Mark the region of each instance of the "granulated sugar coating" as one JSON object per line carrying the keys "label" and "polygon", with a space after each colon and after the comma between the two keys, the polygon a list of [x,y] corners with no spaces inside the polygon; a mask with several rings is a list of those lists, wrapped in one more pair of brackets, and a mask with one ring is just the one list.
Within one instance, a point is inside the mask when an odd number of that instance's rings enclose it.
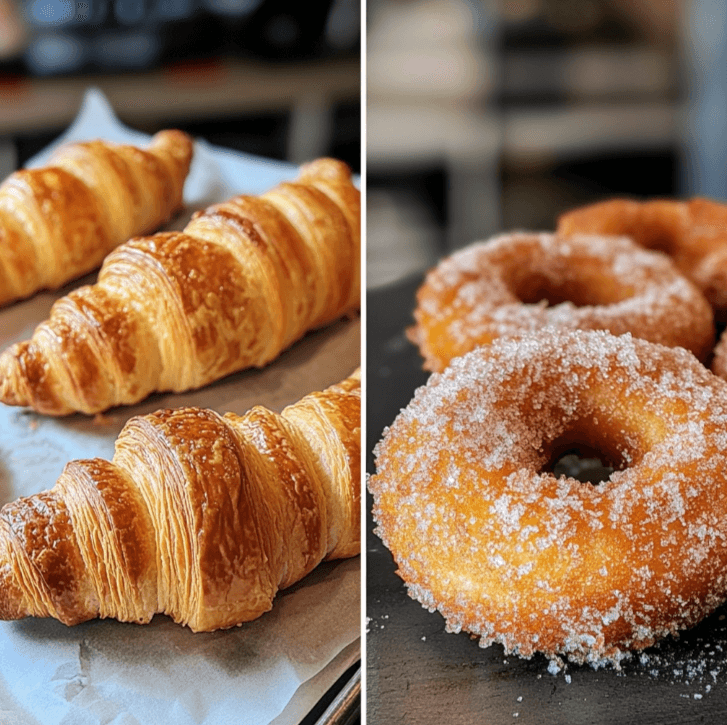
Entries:
{"label": "granulated sugar coating", "polygon": [[417,324],[408,332],[412,341],[419,346],[428,370],[441,371],[451,359],[498,338],[532,332],[550,326],[566,329],[603,329],[618,335],[629,331],[635,336],[669,346],[684,346],[702,360],[711,352],[715,336],[712,311],[702,293],[681,274],[667,255],[642,249],[626,238],[590,236],[561,237],[551,234],[513,233],[471,245],[444,260],[430,272],[417,294],[418,306],[414,314]]}
{"label": "granulated sugar coating", "polygon": [[[527,657],[540,650],[557,663],[562,656],[578,663],[617,665],[632,650],[643,650],[667,635],[691,626],[718,607],[727,594],[727,383],[710,373],[688,352],[602,331],[547,330],[518,339],[501,339],[452,362],[443,374],[434,374],[392,424],[376,448],[377,472],[369,480],[378,534],[394,556],[410,595],[431,610],[441,611],[451,632],[464,630],[480,638],[481,646],[500,642],[507,652]],[[618,470],[598,486],[548,472],[564,452],[575,447],[595,452]]]}
{"label": "granulated sugar coating", "polygon": [[670,199],[651,199],[643,201],[616,198],[595,203],[566,212],[558,220],[557,232],[564,235],[582,234],[625,235],[644,247],[663,250],[671,256],[683,273],[693,280],[711,304],[719,321],[727,322],[727,205],[700,197],[685,201]]}

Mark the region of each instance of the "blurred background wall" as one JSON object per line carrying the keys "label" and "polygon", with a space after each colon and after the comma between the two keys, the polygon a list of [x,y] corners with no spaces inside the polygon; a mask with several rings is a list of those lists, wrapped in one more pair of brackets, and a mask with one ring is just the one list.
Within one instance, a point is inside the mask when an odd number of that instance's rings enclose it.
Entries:
{"label": "blurred background wall", "polygon": [[368,6],[368,285],[372,288],[424,269],[450,250],[506,229],[553,230],[558,213],[575,206],[615,195],[638,197],[700,194],[727,199],[727,5],[718,0],[370,0]]}
{"label": "blurred background wall", "polygon": [[76,114],[85,89],[92,84],[102,89],[125,124],[150,133],[164,127],[178,127],[214,143],[249,153],[298,162],[327,153],[343,159],[360,171],[360,5],[358,0],[324,0],[300,5],[279,0],[0,0],[0,171],[4,176],[62,132]]}

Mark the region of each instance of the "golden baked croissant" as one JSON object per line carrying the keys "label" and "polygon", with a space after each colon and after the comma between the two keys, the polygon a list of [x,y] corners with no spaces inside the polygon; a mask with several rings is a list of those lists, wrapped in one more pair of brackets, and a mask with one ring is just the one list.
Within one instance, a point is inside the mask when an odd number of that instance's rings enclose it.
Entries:
{"label": "golden baked croissant", "polygon": [[69,625],[99,617],[144,623],[160,612],[198,632],[230,627],[255,618],[271,608],[275,592],[301,579],[323,560],[354,556],[360,551],[360,380],[358,372],[341,384],[307,396],[278,414],[259,406],[240,416],[196,408],[166,410],[129,420],[117,440],[113,460],[81,460],[68,463],[53,489],[6,504],[0,511],[0,619],[15,619],[27,616],[54,617]]}
{"label": "golden baked croissant", "polygon": [[154,391],[182,391],[203,386],[230,373],[251,366],[262,367],[309,330],[323,325],[354,309],[359,300],[360,198],[347,165],[331,159],[320,159],[302,167],[297,183],[284,183],[260,196],[238,196],[196,214],[183,232],[164,232],[124,243],[106,258],[95,285],[80,288],[54,303],[49,320],[38,326],[31,340],[14,345],[0,355],[0,401],[14,405],[28,405],[43,413],[59,416],[74,411],[94,413],[119,404],[132,404]]}
{"label": "golden baked croissant", "polygon": [[43,288],[54,289],[98,266],[108,252],[132,236],[151,232],[162,225],[181,207],[183,187],[191,162],[193,141],[181,131],[169,130],[156,133],[146,151],[134,146],[97,141],[70,144],[60,148],[44,168],[20,170],[10,175],[0,187],[0,305],[27,296]]}

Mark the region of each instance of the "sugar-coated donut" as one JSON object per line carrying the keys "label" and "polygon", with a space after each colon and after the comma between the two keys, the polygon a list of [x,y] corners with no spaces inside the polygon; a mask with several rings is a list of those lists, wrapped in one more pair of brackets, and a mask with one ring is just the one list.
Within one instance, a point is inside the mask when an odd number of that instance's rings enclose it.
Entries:
{"label": "sugar-coated donut", "polygon": [[567,329],[604,329],[616,334],[630,332],[635,336],[670,346],[684,346],[702,360],[711,352],[715,337],[712,311],[702,294],[680,273],[666,256],[640,248],[628,239],[591,236],[561,237],[553,234],[513,233],[471,245],[455,253],[429,272],[417,295],[418,305],[414,313],[416,325],[408,331],[410,339],[419,346],[427,370],[442,371],[451,359],[500,337],[519,335],[551,326]]}
{"label": "sugar-coated donut", "polygon": [[613,199],[570,210],[558,219],[557,233],[568,235],[581,233],[611,235],[627,235],[643,247],[664,251],[672,257],[677,265],[703,292],[712,306],[719,321],[727,321],[727,205],[702,198],[697,198],[687,201],[661,199],[642,201],[623,199]]}
{"label": "sugar-coated donut", "polygon": [[[445,373],[433,374],[393,423],[375,449],[377,472],[370,478],[377,532],[393,555],[411,597],[444,615],[448,630],[471,632],[483,646],[501,642],[507,652],[527,657],[539,651],[556,660],[563,656],[578,663],[617,664],[631,650],[642,650],[664,636],[693,625],[717,607],[727,597],[727,383],[709,372],[688,351],[602,331],[563,331],[550,328],[522,339],[500,339],[453,361]],[[549,472],[562,453],[575,447],[598,452],[617,469],[606,482],[594,485]]]}

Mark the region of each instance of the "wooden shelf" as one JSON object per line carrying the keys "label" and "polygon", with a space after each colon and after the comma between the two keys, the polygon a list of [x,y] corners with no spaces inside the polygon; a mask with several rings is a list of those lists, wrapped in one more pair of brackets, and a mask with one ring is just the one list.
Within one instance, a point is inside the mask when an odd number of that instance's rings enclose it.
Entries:
{"label": "wooden shelf", "polygon": [[360,95],[360,75],[358,58],[341,60],[283,64],[266,64],[233,60],[186,64],[135,74],[73,76],[48,79],[0,78],[0,134],[13,135],[23,132],[52,130],[68,125],[76,115],[85,90],[92,85],[100,88],[110,101],[119,117],[125,122],[137,126],[257,113],[282,112],[313,102],[322,105],[357,100]]}

